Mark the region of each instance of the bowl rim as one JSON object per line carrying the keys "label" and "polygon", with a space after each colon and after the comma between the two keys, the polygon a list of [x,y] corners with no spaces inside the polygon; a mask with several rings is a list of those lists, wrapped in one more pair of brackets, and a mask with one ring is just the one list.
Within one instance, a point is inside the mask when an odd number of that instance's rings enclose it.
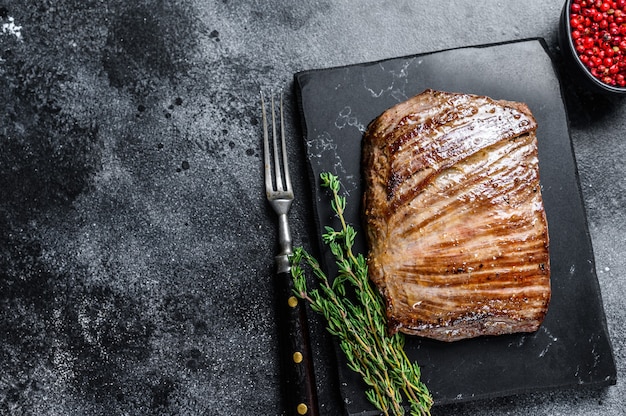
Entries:
{"label": "bowl rim", "polygon": [[566,0],[563,11],[563,15],[566,33],[565,33],[570,51],[576,62],[582,69],[586,79],[590,80],[592,83],[600,88],[610,92],[619,93],[626,93],[626,87],[616,87],[605,83],[593,76],[585,65],[580,59],[576,51],[571,34],[571,21],[570,17],[572,0]]}

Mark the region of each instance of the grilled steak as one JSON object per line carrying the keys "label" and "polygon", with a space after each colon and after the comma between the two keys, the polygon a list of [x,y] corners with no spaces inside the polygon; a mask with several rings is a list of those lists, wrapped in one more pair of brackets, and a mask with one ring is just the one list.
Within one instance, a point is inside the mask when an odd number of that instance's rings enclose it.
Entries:
{"label": "grilled steak", "polygon": [[428,90],[387,110],[369,125],[363,139],[364,213],[369,250],[368,259],[370,278],[386,298],[389,332],[398,331],[444,341],[452,341],[480,336],[536,331],[544,319],[551,294],[548,233],[539,180],[535,119],[525,104],[506,101],[495,101],[488,97]]}

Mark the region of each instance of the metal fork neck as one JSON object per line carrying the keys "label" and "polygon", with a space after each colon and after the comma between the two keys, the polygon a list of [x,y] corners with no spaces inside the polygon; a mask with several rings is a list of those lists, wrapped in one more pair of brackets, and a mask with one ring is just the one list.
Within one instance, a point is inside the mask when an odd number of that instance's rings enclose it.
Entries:
{"label": "metal fork neck", "polygon": [[292,252],[292,240],[290,232],[287,214],[278,214],[278,238],[279,252],[276,257],[277,272],[289,272],[290,268],[289,264],[288,257]]}

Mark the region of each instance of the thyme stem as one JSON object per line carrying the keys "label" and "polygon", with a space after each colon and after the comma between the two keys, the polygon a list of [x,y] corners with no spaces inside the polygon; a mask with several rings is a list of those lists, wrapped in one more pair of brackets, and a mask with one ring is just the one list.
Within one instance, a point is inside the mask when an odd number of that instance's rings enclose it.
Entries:
{"label": "thyme stem", "polygon": [[[404,351],[404,336],[399,333],[389,337],[387,331],[384,299],[369,281],[366,260],[362,254],[355,255],[352,249],[356,233],[353,227],[346,223],[344,216],[346,198],[340,195],[340,184],[337,177],[329,173],[321,173],[322,186],[332,191],[331,206],[342,225],[338,231],[328,226],[322,237],[334,256],[338,269],[338,274],[331,282],[321,268],[317,260],[301,247],[296,247],[290,259],[296,295],[307,302],[313,311],[323,315],[327,322],[327,330],[339,339],[339,344],[346,357],[348,366],[360,375],[371,390],[366,391],[367,398],[385,415],[404,415],[405,411],[402,403],[405,398],[409,402],[410,414],[414,416],[428,416],[433,403],[432,398],[427,388],[421,380],[420,367],[409,360]],[[307,289],[304,265],[313,273],[318,283],[317,289]]]}

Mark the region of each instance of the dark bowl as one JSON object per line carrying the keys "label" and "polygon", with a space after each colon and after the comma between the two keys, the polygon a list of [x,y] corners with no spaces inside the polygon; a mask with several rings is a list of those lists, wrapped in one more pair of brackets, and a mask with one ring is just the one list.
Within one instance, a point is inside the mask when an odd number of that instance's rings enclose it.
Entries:
{"label": "dark bowl", "polygon": [[580,59],[575,49],[571,34],[570,14],[571,0],[567,0],[562,10],[559,27],[558,37],[560,48],[562,52],[566,69],[572,77],[573,81],[582,87],[594,93],[616,96],[621,96],[626,95],[626,88],[612,86],[605,83],[594,77]]}

